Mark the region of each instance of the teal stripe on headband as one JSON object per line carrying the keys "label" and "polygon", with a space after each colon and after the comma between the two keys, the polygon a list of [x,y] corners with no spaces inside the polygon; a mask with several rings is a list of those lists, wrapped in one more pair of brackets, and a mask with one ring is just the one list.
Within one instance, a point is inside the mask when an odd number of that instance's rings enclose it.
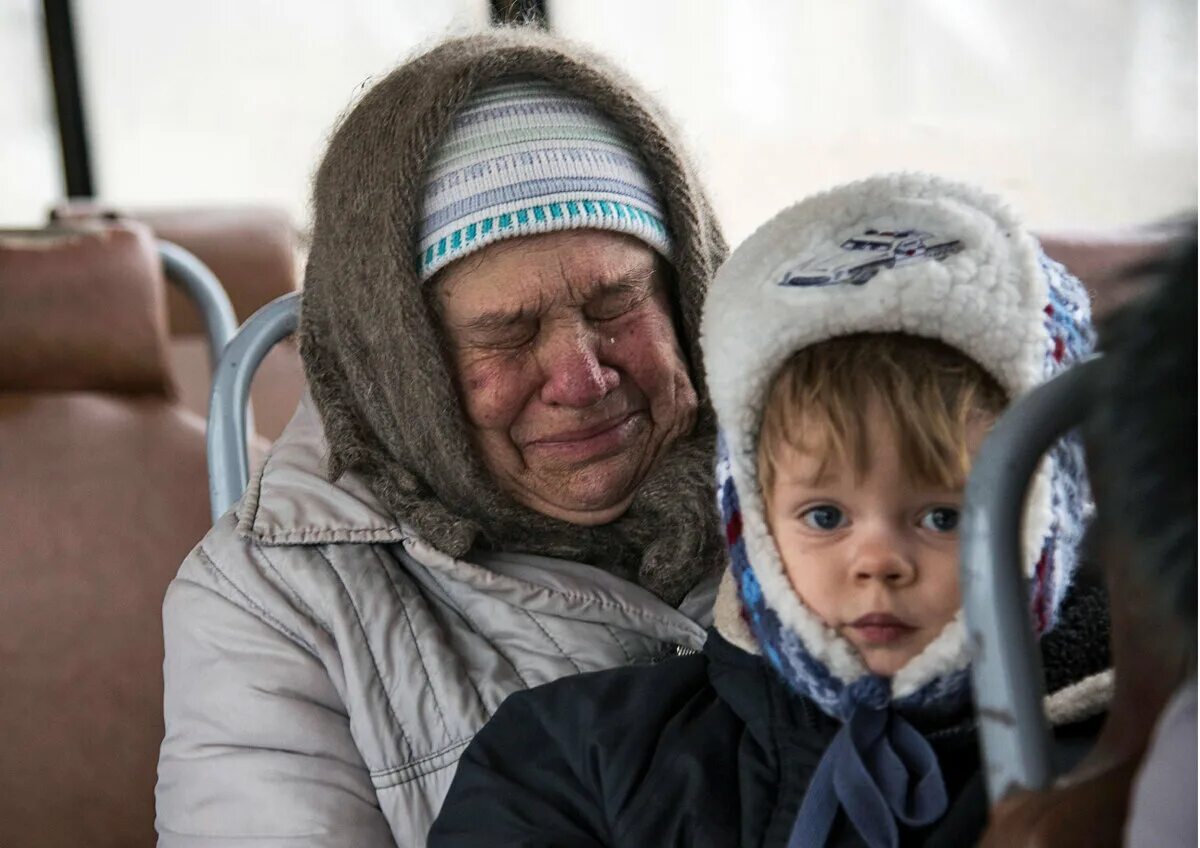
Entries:
{"label": "teal stripe on headband", "polygon": [[422,279],[427,279],[448,263],[499,239],[576,228],[608,230],[633,235],[670,260],[674,253],[658,182],[639,150],[620,123],[589,99],[568,92],[544,80],[521,78],[495,83],[470,95],[429,154],[417,227],[416,262]]}
{"label": "teal stripe on headband", "polygon": [[[596,219],[601,229],[621,231],[625,228],[611,226],[611,219],[621,219],[644,224],[663,240],[669,239],[669,230],[660,218],[634,206],[609,200],[597,201],[583,200],[532,206],[476,220],[439,239],[437,252],[432,246],[426,250],[421,260],[419,270],[423,272],[435,264],[442,266],[454,260],[456,253],[467,254],[475,248],[473,242],[497,230],[519,229],[532,218],[534,222],[559,219]],[[518,232],[511,235],[531,235],[546,232],[542,227],[523,233]]]}

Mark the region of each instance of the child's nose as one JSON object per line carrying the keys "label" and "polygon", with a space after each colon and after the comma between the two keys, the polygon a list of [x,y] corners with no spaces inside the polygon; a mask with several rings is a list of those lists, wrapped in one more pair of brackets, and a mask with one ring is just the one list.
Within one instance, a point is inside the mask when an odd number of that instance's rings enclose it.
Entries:
{"label": "child's nose", "polygon": [[864,541],[858,552],[853,564],[853,575],[856,582],[865,583],[872,581],[880,581],[895,587],[906,585],[911,582],[915,574],[915,567],[900,542],[887,533],[878,533],[874,537]]}

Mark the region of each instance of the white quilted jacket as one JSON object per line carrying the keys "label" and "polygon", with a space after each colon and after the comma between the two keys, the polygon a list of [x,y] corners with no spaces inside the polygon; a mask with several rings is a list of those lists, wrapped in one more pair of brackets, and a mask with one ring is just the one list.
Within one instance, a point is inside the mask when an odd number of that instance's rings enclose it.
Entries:
{"label": "white quilted jacket", "polygon": [[639,587],[588,565],[528,555],[481,555],[471,561],[454,560],[425,545],[385,513],[363,483],[349,475],[331,485],[320,466],[326,448],[318,419],[307,398],[235,511],[223,517],[184,562],[164,601],[166,735],[161,748],[156,796],[159,845],[171,848],[202,846],[421,846],[453,776],[459,753],[509,693],[571,674],[652,660],[678,648],[700,649],[716,583],[698,587],[677,610]]}

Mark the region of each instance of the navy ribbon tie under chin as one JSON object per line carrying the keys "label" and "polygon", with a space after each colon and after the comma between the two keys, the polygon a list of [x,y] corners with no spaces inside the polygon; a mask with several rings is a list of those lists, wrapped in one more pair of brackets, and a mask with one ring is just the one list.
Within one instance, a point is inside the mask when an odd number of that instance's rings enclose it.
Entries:
{"label": "navy ribbon tie under chin", "polygon": [[859,706],[835,736],[818,765],[804,799],[788,843],[788,848],[819,848],[825,846],[839,808],[843,810],[849,820],[870,848],[896,848],[899,842],[898,822],[913,828],[934,823],[947,809],[947,797],[942,774],[933,747],[909,722],[889,708],[877,709]]}

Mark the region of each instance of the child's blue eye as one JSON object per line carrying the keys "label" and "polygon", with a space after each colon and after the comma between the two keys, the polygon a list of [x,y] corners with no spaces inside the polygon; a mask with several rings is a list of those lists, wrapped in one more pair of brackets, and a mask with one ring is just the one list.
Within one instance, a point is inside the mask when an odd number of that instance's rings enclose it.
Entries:
{"label": "child's blue eye", "polygon": [[836,507],[828,505],[823,505],[808,509],[801,516],[802,521],[810,528],[827,531],[837,529],[844,523],[844,517],[842,511]]}
{"label": "child's blue eye", "polygon": [[951,533],[956,530],[959,522],[959,510],[947,507],[939,507],[930,510],[923,516],[920,523],[923,528],[940,533]]}

